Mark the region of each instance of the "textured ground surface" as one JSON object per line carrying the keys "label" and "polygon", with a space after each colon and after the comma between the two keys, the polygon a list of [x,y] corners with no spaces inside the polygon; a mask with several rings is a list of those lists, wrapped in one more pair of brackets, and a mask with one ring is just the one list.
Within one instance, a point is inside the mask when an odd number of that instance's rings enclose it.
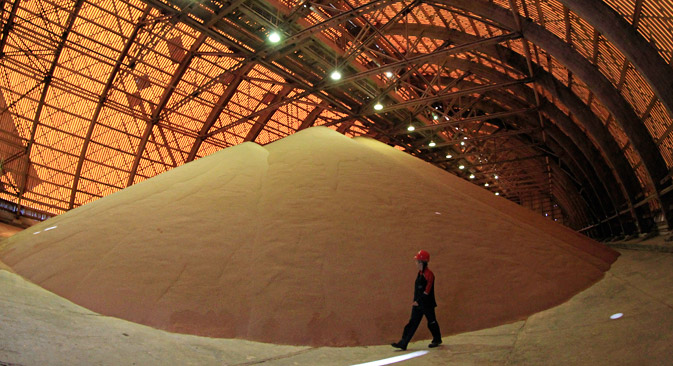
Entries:
{"label": "textured ground surface", "polygon": [[[639,365],[668,365],[673,351],[673,267],[673,254],[621,250],[622,255],[602,280],[561,305],[531,316],[525,320],[489,329],[446,337],[442,346],[423,356],[398,364],[410,366],[456,365],[467,366],[501,365],[550,366],[593,365],[604,366]],[[238,340],[216,339],[169,333],[133,323],[93,313],[5,271],[0,270],[0,364],[17,366],[164,365],[262,365],[285,366],[308,365],[340,366],[357,364],[424,350],[428,342],[417,337],[407,352],[396,352],[390,346],[346,347],[342,348],[282,346]],[[624,318],[610,321],[609,316],[617,312],[624,312]]]}
{"label": "textured ground surface", "polygon": [[0,243],[0,258],[23,277],[92,311],[175,332],[294,345],[375,345],[395,341],[409,315],[415,270],[412,255],[421,248],[430,251],[439,306],[438,317],[444,334],[454,334],[521,320],[533,313],[559,304],[599,280],[617,253],[523,208],[418,159],[371,139],[350,139],[327,128],[311,128],[263,147],[248,142],[183,166],[25,230]]}

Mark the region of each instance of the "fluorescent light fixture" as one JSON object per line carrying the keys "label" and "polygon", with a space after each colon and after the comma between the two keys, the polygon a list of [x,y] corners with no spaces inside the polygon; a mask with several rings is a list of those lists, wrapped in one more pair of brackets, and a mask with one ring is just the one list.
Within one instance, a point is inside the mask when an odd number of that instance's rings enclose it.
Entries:
{"label": "fluorescent light fixture", "polygon": [[428,145],[429,147],[433,147],[437,145],[436,144],[434,141],[431,141]]}
{"label": "fluorescent light fixture", "polygon": [[612,315],[611,314],[610,319],[612,319],[613,320],[621,318],[623,315],[623,313],[616,313]]}
{"label": "fluorescent light fixture", "polygon": [[383,105],[379,102],[374,105],[374,109],[378,111],[382,110],[383,109]]}
{"label": "fluorescent light fixture", "polygon": [[365,363],[350,365],[353,366],[380,366],[387,365],[400,362],[424,355],[430,351],[418,351],[402,355],[393,357]]}
{"label": "fluorescent light fixture", "polygon": [[342,76],[342,75],[338,70],[334,70],[330,75],[330,78],[333,80],[340,80]]}
{"label": "fluorescent light fixture", "polygon": [[408,126],[407,130],[410,131],[414,131],[415,129],[416,128],[412,125]]}
{"label": "fluorescent light fixture", "polygon": [[274,31],[269,34],[268,38],[270,42],[275,44],[276,43],[280,42],[281,38],[280,34],[276,31]]}

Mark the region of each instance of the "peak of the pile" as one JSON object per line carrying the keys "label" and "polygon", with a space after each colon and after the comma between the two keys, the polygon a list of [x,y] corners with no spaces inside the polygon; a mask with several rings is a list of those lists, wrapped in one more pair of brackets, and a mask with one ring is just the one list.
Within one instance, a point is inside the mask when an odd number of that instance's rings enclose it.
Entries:
{"label": "peak of the pile", "polygon": [[416,273],[412,257],[421,248],[432,253],[430,265],[436,276],[437,316],[445,334],[467,331],[513,321],[560,303],[599,279],[615,258],[615,252],[523,208],[392,147],[368,138],[350,139],[326,127],[310,128],[265,146],[249,143],[229,148],[180,167],[32,227],[4,241],[0,258],[18,273],[36,283],[91,310],[167,330],[216,337],[233,337],[274,343],[336,346],[382,344],[397,340],[410,312],[412,288]]}

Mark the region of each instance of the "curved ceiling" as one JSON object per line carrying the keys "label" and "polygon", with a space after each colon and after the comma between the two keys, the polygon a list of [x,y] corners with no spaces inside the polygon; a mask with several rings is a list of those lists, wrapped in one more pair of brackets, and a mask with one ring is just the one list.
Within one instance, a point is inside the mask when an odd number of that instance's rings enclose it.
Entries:
{"label": "curved ceiling", "polygon": [[[19,206],[56,215],[218,150],[247,141],[265,144],[311,126],[326,125],[350,136],[367,135],[382,140],[460,176],[589,235],[600,238],[650,232],[673,224],[673,119],[673,72],[670,65],[673,49],[673,2],[653,0],[610,0],[605,2],[576,0],[289,1],[285,0],[19,0],[2,2],[2,32],[0,40],[0,154],[2,174],[0,198]],[[277,44],[268,39],[273,31],[281,37]],[[335,69],[343,75],[338,81],[329,77]]]}

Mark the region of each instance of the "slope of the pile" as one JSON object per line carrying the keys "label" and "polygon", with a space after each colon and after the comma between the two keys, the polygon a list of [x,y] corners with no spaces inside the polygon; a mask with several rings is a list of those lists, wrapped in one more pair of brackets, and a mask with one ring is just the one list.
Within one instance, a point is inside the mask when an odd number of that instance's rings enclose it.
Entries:
{"label": "slope of the pile", "polygon": [[3,270],[14,273],[14,271],[8,266],[2,262],[0,260],[0,270]]}
{"label": "slope of the pile", "polygon": [[213,154],[49,220],[4,241],[0,257],[22,275],[45,288],[97,312],[173,331],[218,337],[232,337],[286,344],[331,345],[379,344],[397,340],[410,313],[415,267],[412,256],[420,247],[431,252],[430,266],[436,275],[437,314],[445,334],[492,326],[517,319],[560,303],[599,279],[615,258],[615,253],[550,221],[533,219],[525,210],[415,158],[373,140],[347,138],[327,128],[311,128],[263,147],[248,142]]}

